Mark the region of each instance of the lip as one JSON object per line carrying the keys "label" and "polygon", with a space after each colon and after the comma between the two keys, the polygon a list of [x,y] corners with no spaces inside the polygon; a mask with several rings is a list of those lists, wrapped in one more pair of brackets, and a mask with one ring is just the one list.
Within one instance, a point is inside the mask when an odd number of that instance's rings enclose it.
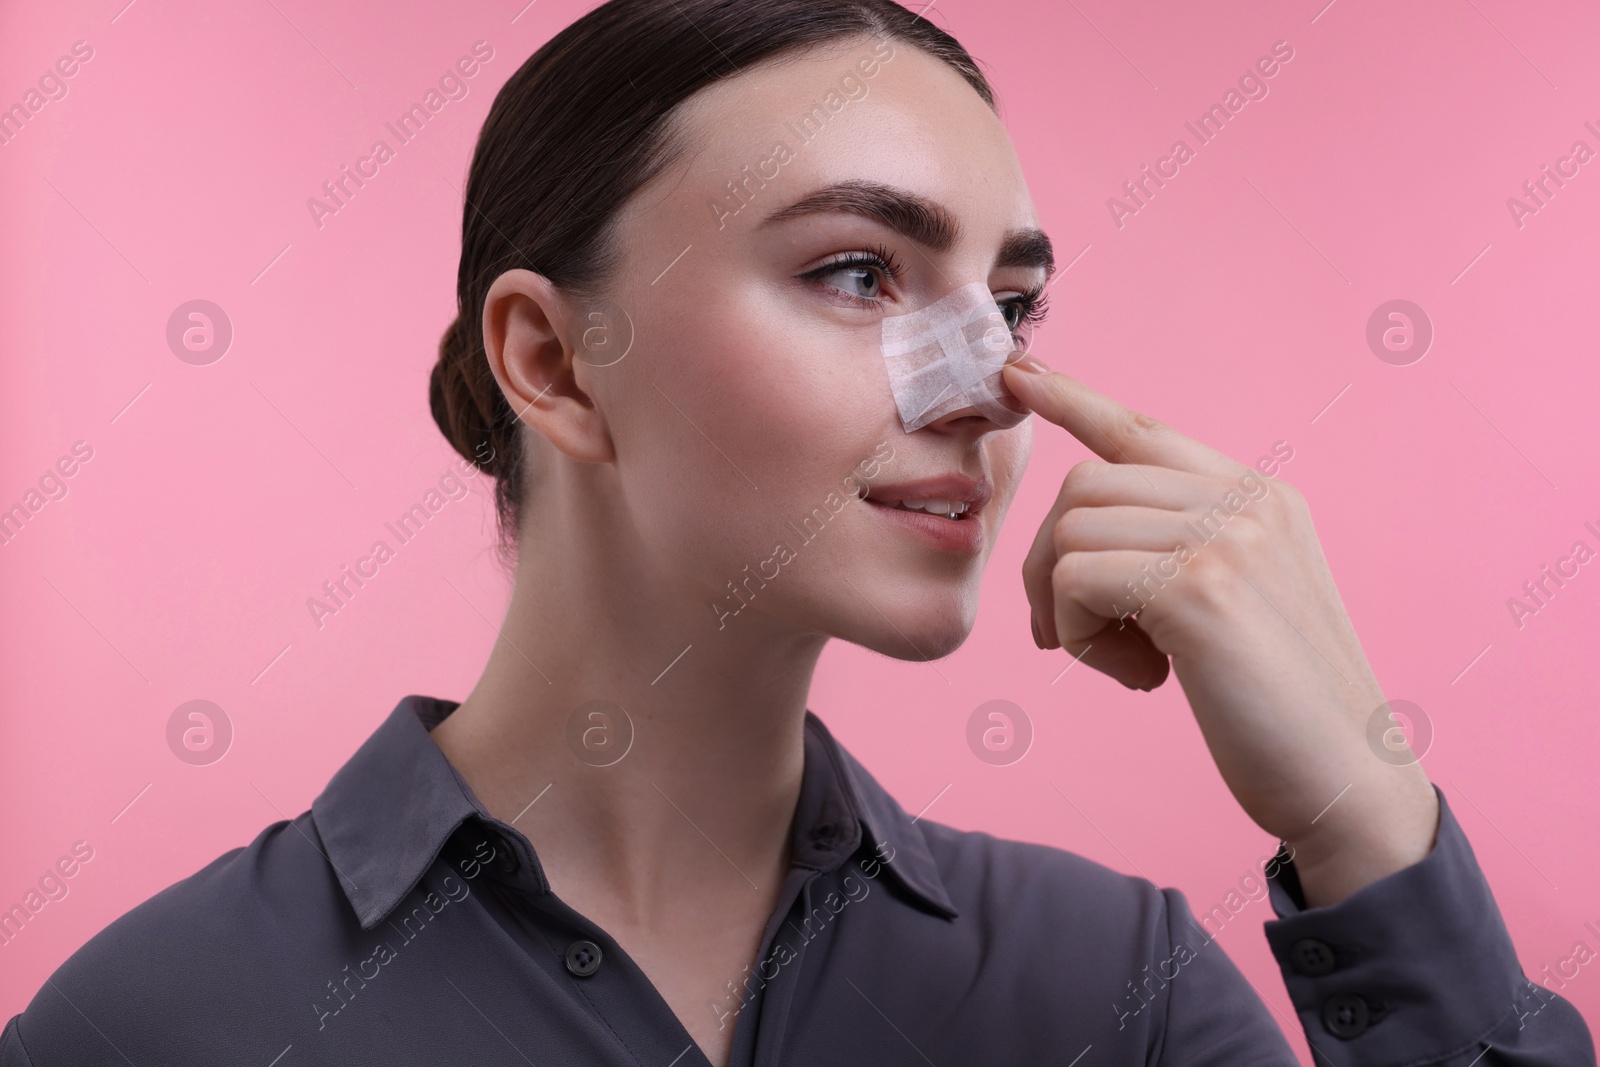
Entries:
{"label": "lip", "polygon": [[[864,502],[872,506],[874,512],[938,549],[969,555],[981,554],[985,541],[984,528],[978,517],[993,495],[992,485],[985,480],[977,480],[963,475],[954,474],[912,481],[870,487]],[[968,505],[964,518],[954,520],[925,512],[893,508],[887,501],[951,499]]]}

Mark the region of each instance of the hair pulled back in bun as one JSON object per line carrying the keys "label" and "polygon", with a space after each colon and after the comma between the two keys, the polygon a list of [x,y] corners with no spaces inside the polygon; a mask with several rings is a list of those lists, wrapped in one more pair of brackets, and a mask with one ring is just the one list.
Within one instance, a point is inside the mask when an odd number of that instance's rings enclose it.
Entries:
{"label": "hair pulled back in bun", "polygon": [[673,110],[697,91],[778,55],[856,37],[873,36],[903,42],[945,62],[959,72],[992,108],[993,92],[967,51],[947,33],[892,0],[611,0],[572,23],[531,56],[499,90],[477,140],[465,191],[456,318],[443,335],[430,382],[430,405],[435,421],[457,452],[494,478],[502,560],[514,563],[524,497],[525,464],[520,424],[489,369],[483,346],[482,315],[486,292],[499,274],[517,268],[535,271],[579,302],[597,299],[621,257],[611,235],[619,210],[632,195],[677,160],[686,146],[672,125]]}

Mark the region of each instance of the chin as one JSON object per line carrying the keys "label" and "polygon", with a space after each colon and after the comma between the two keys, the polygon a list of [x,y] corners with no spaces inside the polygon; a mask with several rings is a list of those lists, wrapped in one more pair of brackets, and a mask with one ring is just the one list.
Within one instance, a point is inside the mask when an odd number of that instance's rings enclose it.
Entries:
{"label": "chin", "polygon": [[932,615],[925,611],[899,618],[891,616],[892,625],[887,625],[883,616],[874,613],[872,617],[858,619],[861,636],[850,640],[892,659],[914,662],[922,662],[939,659],[954,653],[969,637],[975,621],[965,612],[952,609],[938,615]]}
{"label": "chin", "polygon": [[915,651],[904,641],[897,636],[889,648],[873,649],[890,658],[910,662],[925,662],[941,659],[954,653],[964,642],[967,636],[966,632],[937,638],[917,639]]}
{"label": "chin", "polygon": [[799,602],[788,604],[779,613],[808,630],[900,661],[921,662],[947,657],[963,645],[974,629],[979,602],[980,582],[973,576],[931,579],[881,571],[875,574],[856,576],[825,589],[796,590]]}

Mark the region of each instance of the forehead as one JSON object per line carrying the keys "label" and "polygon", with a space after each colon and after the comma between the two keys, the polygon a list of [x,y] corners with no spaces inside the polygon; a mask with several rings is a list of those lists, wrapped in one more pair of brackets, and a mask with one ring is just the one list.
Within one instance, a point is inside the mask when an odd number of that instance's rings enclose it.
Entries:
{"label": "forehead", "polygon": [[[756,210],[739,212],[743,226],[820,186],[842,180],[866,180],[899,187],[943,204],[958,217],[967,240],[993,244],[1003,232],[1037,225],[1036,215],[1012,142],[1002,122],[966,80],[947,64],[904,42],[863,36],[793,53],[747,69],[702,90],[681,106],[676,121],[686,147],[684,166],[670,196],[703,205],[738,188]],[[715,225],[714,211],[689,212],[697,226]]]}

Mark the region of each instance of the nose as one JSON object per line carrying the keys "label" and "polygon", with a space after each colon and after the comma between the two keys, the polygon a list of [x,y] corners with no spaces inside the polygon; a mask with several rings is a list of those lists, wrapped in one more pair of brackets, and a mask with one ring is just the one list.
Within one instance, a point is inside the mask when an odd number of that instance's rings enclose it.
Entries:
{"label": "nose", "polygon": [[[1009,428],[1017,423],[1016,417],[1005,419],[995,407],[1016,416],[1026,416],[1030,412],[1005,386],[1003,376],[999,368],[983,378],[981,384],[987,391],[989,399],[988,411],[976,403],[970,403],[937,417],[922,428],[944,433],[954,432],[983,433]],[[1002,365],[1008,365],[1021,359],[1027,352],[1021,348],[1013,348],[1005,357]]]}

